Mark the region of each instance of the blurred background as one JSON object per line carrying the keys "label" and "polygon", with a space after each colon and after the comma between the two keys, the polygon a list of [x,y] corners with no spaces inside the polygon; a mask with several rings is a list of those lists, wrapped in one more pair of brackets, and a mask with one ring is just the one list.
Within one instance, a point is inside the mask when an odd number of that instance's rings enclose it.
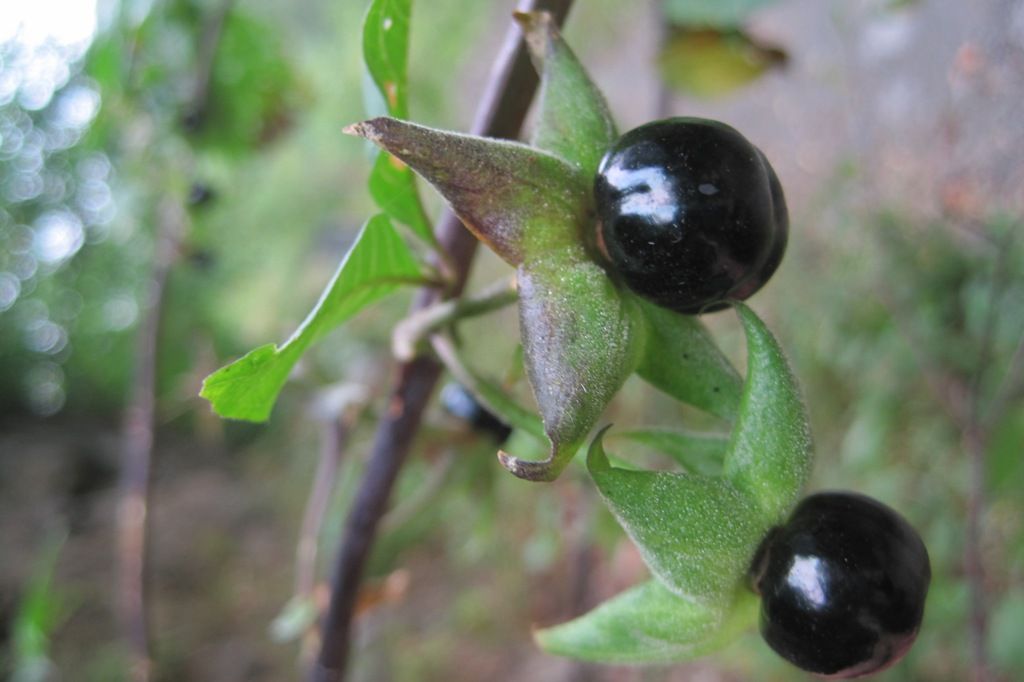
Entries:
{"label": "blurred background", "polygon": [[[128,654],[117,623],[117,509],[120,454],[138,441],[125,419],[152,412],[155,422],[149,541],[154,680],[293,680],[317,645],[311,624],[324,595],[323,581],[391,376],[389,333],[410,302],[401,294],[363,313],[306,355],[265,426],[223,422],[196,396],[203,376],[259,344],[284,341],[311,308],[372,207],[365,183],[372,159],[362,142],[341,134],[342,126],[365,117],[360,25],[365,3],[315,0],[37,0],[0,6],[0,675],[12,680],[128,680]],[[812,487],[860,489],[901,510],[921,531],[932,557],[934,579],[921,637],[904,662],[878,677],[888,680],[1024,679],[1024,232],[1024,3],[1019,0],[737,0],[733,2],[588,0],[575,3],[565,34],[606,94],[622,130],[668,115],[704,115],[736,126],[768,155],[786,188],[792,223],[789,252],[774,280],[752,300],[786,348],[810,406],[818,456]],[[545,486],[526,484],[499,470],[493,439],[432,406],[384,523],[361,601],[354,680],[802,680],[751,632],[719,655],[688,665],[641,670],[583,666],[543,655],[530,642],[530,627],[563,621],[642,578],[643,564],[597,500],[581,469]],[[413,120],[465,131],[513,7],[512,1],[431,0],[414,4],[409,81]],[[514,312],[465,324],[472,363],[516,386],[525,402]],[[606,415],[617,424],[719,426],[631,380]],[[722,345],[742,368],[742,335],[732,315],[707,317]],[[483,287],[508,267],[481,252],[471,287]],[[312,492],[323,513],[307,510],[314,481],[334,478],[338,486]],[[346,446],[338,453],[336,424],[322,415],[344,413]],[[514,433],[510,450],[527,457],[534,446]],[[423,196],[435,215],[441,202],[426,188]],[[629,443],[610,439],[609,448],[630,455]]]}

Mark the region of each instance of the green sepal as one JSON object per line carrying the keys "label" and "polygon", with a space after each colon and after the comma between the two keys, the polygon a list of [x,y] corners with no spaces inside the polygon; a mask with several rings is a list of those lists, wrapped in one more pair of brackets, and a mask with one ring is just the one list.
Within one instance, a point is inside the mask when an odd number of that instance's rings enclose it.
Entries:
{"label": "green sepal", "polygon": [[518,273],[520,323],[526,369],[551,447],[549,459],[539,462],[521,461],[502,452],[501,461],[515,475],[530,480],[554,480],[583,443],[605,407],[634,369],[643,345],[643,324],[631,297],[623,297],[602,269],[587,257],[579,244],[547,252],[524,263]]}
{"label": "green sepal", "polygon": [[754,595],[741,589],[732,604],[724,609],[717,609],[682,599],[669,591],[657,580],[650,580],[621,593],[582,616],[566,623],[534,632],[534,636],[539,646],[548,653],[599,663],[614,664],[664,664],[690,660],[724,647],[755,622],[758,602]]}
{"label": "green sepal", "polygon": [[511,265],[520,265],[527,253],[538,253],[581,243],[581,232],[590,199],[590,179],[569,163],[552,154],[519,143],[467,135],[425,127],[386,117],[382,117],[351,125],[344,132],[368,139],[399,158],[430,183],[442,195],[469,230]]}
{"label": "green sepal", "polygon": [[689,601],[720,610],[727,606],[742,583],[758,545],[769,528],[762,522],[756,502],[726,479],[673,472],[629,471],[611,466],[603,450],[601,434],[597,434],[588,451],[587,466],[606,504],[634,542],[645,562],[656,578],[674,594]]}
{"label": "green sepal", "polygon": [[723,462],[729,441],[729,434],[665,428],[646,428],[614,433],[614,437],[629,440],[669,456],[688,473],[710,476],[716,476],[722,474]]}
{"label": "green sepal", "polygon": [[[411,0],[373,0],[369,6],[363,22],[362,39],[363,57],[369,77],[378,91],[389,115],[403,119],[408,117],[407,72]],[[416,235],[429,244],[435,244],[435,239],[430,222],[425,213],[416,188],[414,175],[407,166],[385,152],[380,152],[368,180],[369,191],[376,204],[394,220],[410,227]]]}
{"label": "green sepal", "polygon": [[425,279],[420,265],[386,216],[378,214],[366,223],[312,311],[287,341],[279,347],[272,343],[259,347],[205,378],[200,395],[209,401],[218,415],[227,418],[259,422],[268,420],[277,397],[295,364],[305,351],[325,334],[358,312],[368,304],[385,296],[403,284],[423,284]]}
{"label": "green sepal", "polygon": [[604,97],[571,50],[563,40],[551,15],[547,12],[515,13],[515,18],[523,30],[525,39],[541,81],[537,118],[531,142],[534,146],[551,152],[573,163],[589,178],[596,173],[601,158],[618,134]]}
{"label": "green sepal", "polygon": [[679,314],[637,297],[638,302],[648,323],[647,343],[637,373],[648,382],[673,397],[727,420],[732,420],[738,411],[743,385],[742,379],[719,349],[707,329],[696,317]]}
{"label": "green sepal", "polygon": [[724,475],[732,484],[748,493],[760,507],[762,516],[771,524],[781,523],[799,497],[812,469],[813,447],[808,416],[797,382],[779,344],[766,326],[748,306],[738,302],[736,309],[746,333],[748,365],[738,416],[734,425],[724,463]]}

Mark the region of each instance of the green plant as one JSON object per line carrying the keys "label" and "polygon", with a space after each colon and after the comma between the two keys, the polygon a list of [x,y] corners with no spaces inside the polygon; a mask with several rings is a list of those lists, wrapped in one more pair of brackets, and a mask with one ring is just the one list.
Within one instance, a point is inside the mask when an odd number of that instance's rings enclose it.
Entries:
{"label": "green plant", "polygon": [[[406,394],[397,392],[380,428],[382,453],[398,463],[367,474],[383,482],[358,494],[343,546],[319,664],[327,679],[345,663],[346,616],[373,528],[389,486],[415,423],[422,398],[435,381],[434,357],[487,408],[508,424],[546,444],[547,458],[535,462],[500,451],[501,465],[523,480],[552,482],[586,447],[586,469],[607,505],[639,549],[653,576],[576,620],[535,633],[540,646],[553,653],[601,662],[640,663],[684,661],[724,645],[755,620],[758,602],[746,583],[752,562],[766,535],[786,521],[811,471],[811,429],[797,383],[776,339],[753,311],[740,302],[734,306],[747,340],[747,373],[742,380],[699,320],[655,305],[621,284],[594,256],[595,215],[604,216],[592,188],[602,158],[619,136],[603,97],[559,35],[551,15],[541,12],[516,14],[543,85],[530,145],[439,130],[407,122],[404,68],[409,2],[378,0],[370,6],[364,29],[366,63],[390,114],[349,126],[345,132],[370,140],[384,150],[375,163],[369,187],[382,212],[368,221],[312,313],[285,344],[260,347],[207,378],[202,393],[223,417],[265,421],[294,364],[314,342],[366,306],[408,283],[432,287],[431,302],[400,326],[396,342]],[[506,290],[460,296],[466,270],[451,275],[451,253],[424,261],[415,246],[440,247],[416,195],[413,171],[433,185],[469,230],[514,269],[524,363],[539,415],[519,405],[493,380],[471,367],[452,332],[463,319],[489,312],[511,301]],[[730,428],[699,440],[686,432],[645,434],[672,445],[678,471],[644,471],[605,454],[601,433],[589,438],[607,405],[634,372],[678,401],[731,422]],[[777,178],[752,146],[744,157],[756,185],[754,219],[764,237],[741,275],[700,302],[675,306],[692,312],[730,297],[750,295],[779,263],[785,238],[785,210]],[[700,458],[690,449],[702,440]]]}
{"label": "green plant", "polygon": [[613,143],[598,168],[594,189],[598,226],[598,246],[611,263],[613,275],[620,276],[633,291],[665,307],[689,314],[723,309],[729,300],[745,300],[763,286],[781,263],[788,235],[788,217],[781,185],[764,155],[736,130],[720,122],[693,118],[675,118],[649,123],[627,133]]}

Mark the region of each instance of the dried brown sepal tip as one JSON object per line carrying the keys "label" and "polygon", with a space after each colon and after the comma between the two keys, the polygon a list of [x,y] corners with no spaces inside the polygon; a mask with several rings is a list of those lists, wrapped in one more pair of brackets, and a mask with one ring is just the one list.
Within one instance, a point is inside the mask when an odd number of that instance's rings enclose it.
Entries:
{"label": "dried brown sepal tip", "polygon": [[555,480],[564,468],[564,464],[557,466],[553,457],[539,461],[530,461],[522,460],[503,451],[499,450],[497,454],[499,461],[506,470],[521,479],[533,482],[549,482]]}
{"label": "dried brown sepal tip", "polygon": [[[552,38],[559,35],[556,24],[551,14],[545,11],[524,12],[515,11],[512,16],[523,32],[525,40],[534,59],[543,59],[548,53]],[[537,71],[541,71],[540,66]]]}

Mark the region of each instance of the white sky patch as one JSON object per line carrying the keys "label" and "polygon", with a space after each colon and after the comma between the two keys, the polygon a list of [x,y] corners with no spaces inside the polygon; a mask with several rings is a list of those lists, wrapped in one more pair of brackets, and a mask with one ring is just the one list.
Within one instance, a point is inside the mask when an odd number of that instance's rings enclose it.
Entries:
{"label": "white sky patch", "polygon": [[0,9],[0,44],[16,39],[25,46],[34,47],[52,41],[62,45],[88,44],[96,29],[96,0],[4,0]]}

